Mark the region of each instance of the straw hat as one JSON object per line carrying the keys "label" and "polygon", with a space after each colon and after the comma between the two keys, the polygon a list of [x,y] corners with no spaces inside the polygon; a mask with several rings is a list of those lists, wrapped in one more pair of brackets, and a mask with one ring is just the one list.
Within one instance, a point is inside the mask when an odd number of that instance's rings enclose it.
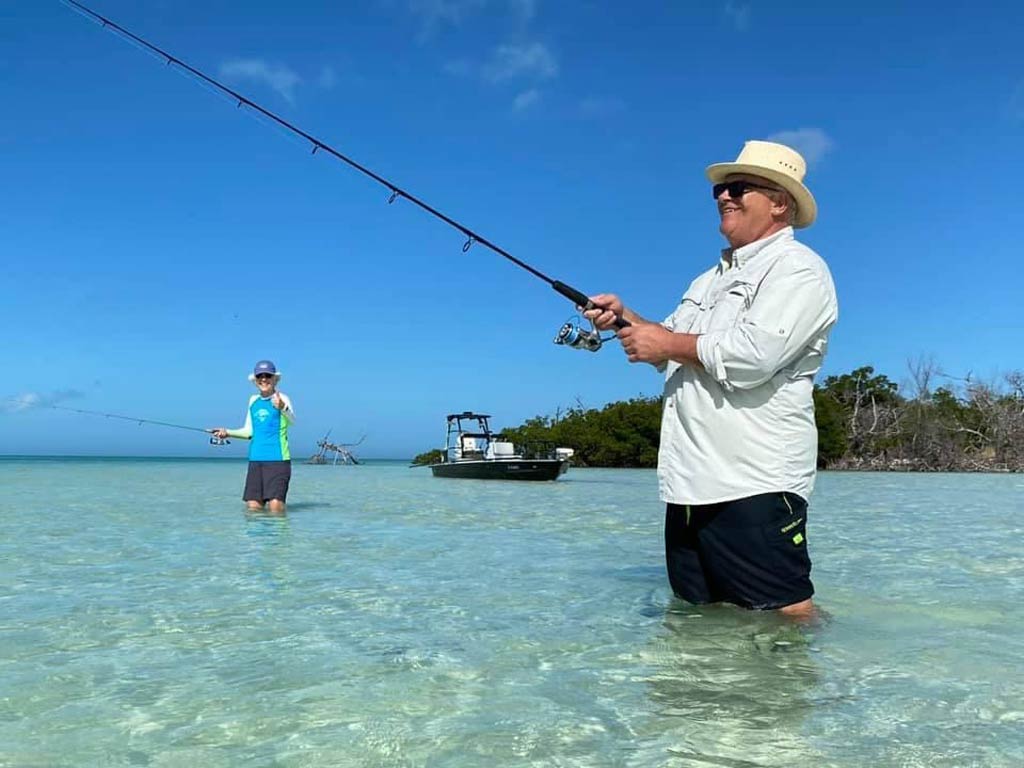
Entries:
{"label": "straw hat", "polygon": [[810,226],[816,220],[817,208],[814,198],[803,182],[806,172],[806,164],[804,158],[790,147],[772,142],[751,140],[746,142],[735,162],[712,164],[706,170],[707,178],[713,183],[720,183],[731,174],[745,174],[754,175],[770,181],[789,192],[796,202],[797,207],[794,227],[801,228]]}

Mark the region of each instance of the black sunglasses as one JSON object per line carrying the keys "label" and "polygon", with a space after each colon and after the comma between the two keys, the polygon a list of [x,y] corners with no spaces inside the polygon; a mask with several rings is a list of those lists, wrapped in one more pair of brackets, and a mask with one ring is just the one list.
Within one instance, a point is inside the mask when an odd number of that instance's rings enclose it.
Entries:
{"label": "black sunglasses", "polygon": [[724,191],[728,191],[730,198],[737,199],[741,197],[750,189],[755,189],[780,191],[775,187],[759,184],[744,180],[734,180],[736,181],[725,182],[714,184],[712,188],[713,199],[717,200]]}
{"label": "black sunglasses", "polygon": [[273,374],[263,373],[255,375],[255,380],[269,380],[274,378]]}

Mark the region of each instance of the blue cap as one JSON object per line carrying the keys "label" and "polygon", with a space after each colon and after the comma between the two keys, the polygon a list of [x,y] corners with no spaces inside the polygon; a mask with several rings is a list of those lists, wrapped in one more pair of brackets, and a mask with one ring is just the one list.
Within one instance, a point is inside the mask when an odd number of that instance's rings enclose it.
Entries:
{"label": "blue cap", "polygon": [[269,374],[277,375],[277,370],[273,362],[268,360],[262,360],[257,362],[253,371],[253,375],[265,374],[269,373]]}

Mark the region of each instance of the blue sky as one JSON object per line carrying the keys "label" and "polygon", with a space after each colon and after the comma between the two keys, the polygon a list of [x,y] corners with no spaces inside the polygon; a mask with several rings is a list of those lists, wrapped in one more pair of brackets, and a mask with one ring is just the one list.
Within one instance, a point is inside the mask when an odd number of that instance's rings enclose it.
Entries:
{"label": "blue sky", "polygon": [[[651,319],[667,316],[692,277],[713,263],[722,244],[703,167],[734,158],[747,138],[782,138],[804,151],[821,216],[801,237],[829,261],[841,308],[824,374],[842,373],[865,363],[902,382],[910,359],[931,358],[950,375],[989,378],[1022,367],[1022,279],[1018,177],[1024,169],[1024,65],[1017,40],[1024,13],[1017,4],[670,2],[546,2],[542,0],[370,0],[366,3],[93,0],[95,9],[337,147],[549,275],[589,292],[613,291]],[[360,455],[407,458],[440,442],[445,413],[469,408],[492,413],[499,428],[579,403],[588,407],[661,390],[652,368],[628,365],[617,344],[594,355],[555,347],[550,340],[574,308],[542,282],[478,245],[464,254],[460,234],[401,200],[389,206],[385,189],[240,109],[55,1],[0,2],[0,226],[6,289],[0,304],[6,374],[2,395],[198,426],[240,425],[251,386],[244,377],[260,357],[276,361],[300,418],[292,445],[303,456],[328,428],[339,441],[368,434]],[[191,433],[8,404],[0,413],[0,454],[244,455],[243,444],[216,450]]]}

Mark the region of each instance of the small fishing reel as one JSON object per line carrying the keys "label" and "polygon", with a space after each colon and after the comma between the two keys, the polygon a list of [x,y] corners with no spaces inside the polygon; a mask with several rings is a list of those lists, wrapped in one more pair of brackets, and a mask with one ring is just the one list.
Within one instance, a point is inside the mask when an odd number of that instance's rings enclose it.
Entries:
{"label": "small fishing reel", "polygon": [[209,439],[209,444],[216,446],[222,446],[229,445],[230,441],[224,438],[220,438],[212,435]]}
{"label": "small fishing reel", "polygon": [[595,352],[599,350],[605,341],[613,337],[603,338],[591,321],[592,330],[587,330],[580,325],[580,319],[578,315],[564,323],[553,340],[554,344],[567,346],[571,348]]}

